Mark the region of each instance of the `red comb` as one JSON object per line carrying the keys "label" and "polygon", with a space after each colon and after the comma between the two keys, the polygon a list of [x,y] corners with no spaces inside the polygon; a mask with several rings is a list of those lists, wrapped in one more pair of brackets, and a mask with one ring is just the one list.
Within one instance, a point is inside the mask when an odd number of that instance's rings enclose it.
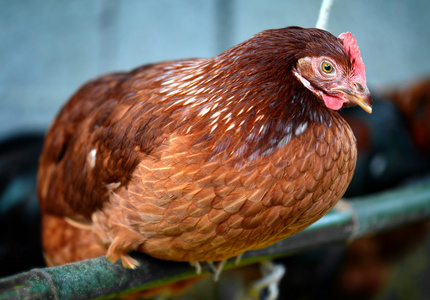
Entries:
{"label": "red comb", "polygon": [[359,48],[355,39],[355,38],[356,37],[349,32],[345,32],[347,33],[343,33],[338,37],[343,43],[344,48],[347,53],[349,53],[351,60],[352,66],[358,79],[362,82],[361,83],[365,85],[366,83],[365,71],[365,67],[360,52]]}

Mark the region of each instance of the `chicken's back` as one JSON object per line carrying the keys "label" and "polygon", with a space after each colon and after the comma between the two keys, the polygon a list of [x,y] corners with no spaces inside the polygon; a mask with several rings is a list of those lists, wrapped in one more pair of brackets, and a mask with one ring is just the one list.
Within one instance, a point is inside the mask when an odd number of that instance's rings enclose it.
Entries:
{"label": "chicken's back", "polygon": [[[119,73],[107,75],[86,84],[70,99],[62,109],[47,133],[39,164],[38,177],[38,195],[42,212],[73,219],[79,222],[90,223],[92,213],[101,207],[108,199],[109,192],[119,183],[125,185],[130,178],[132,171],[139,162],[140,154],[150,152],[157,143],[157,127],[151,127],[151,133],[143,135],[142,125],[132,123],[140,116],[139,123],[150,122],[151,116],[150,111],[154,106],[154,99],[153,87],[148,84],[168,62],[156,65],[147,65],[128,73]],[[138,150],[133,146],[139,146]]]}

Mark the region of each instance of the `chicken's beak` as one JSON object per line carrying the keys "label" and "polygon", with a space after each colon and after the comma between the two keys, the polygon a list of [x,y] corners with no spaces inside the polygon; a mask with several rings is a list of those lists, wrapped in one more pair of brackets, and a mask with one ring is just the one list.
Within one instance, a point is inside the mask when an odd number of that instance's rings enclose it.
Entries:
{"label": "chicken's beak", "polygon": [[346,99],[358,105],[365,111],[370,114],[371,112],[372,114],[372,99],[369,91],[367,87],[367,86],[363,88],[360,84],[354,83],[353,85],[352,83],[352,88],[340,87],[336,87],[330,90],[333,92],[340,92],[344,94]]}

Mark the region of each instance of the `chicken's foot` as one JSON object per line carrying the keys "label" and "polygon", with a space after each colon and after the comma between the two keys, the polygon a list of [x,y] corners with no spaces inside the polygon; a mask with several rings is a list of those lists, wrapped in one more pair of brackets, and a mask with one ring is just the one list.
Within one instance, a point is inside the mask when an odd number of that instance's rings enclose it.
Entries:
{"label": "chicken's foot", "polygon": [[121,259],[123,267],[130,269],[135,269],[139,266],[139,262],[131,257],[129,254],[131,251],[136,250],[139,245],[143,244],[144,238],[141,234],[124,227],[120,227],[116,233],[116,236],[113,240],[108,249],[106,256],[107,260],[113,263],[120,259]]}
{"label": "chicken's foot", "polygon": [[200,262],[196,261],[192,261],[194,262],[189,262],[190,265],[196,269],[196,274],[199,274],[197,275],[201,274],[202,268]]}
{"label": "chicken's foot", "polygon": [[256,294],[254,295],[259,295],[263,289],[267,288],[267,295],[263,298],[266,300],[275,300],[279,297],[279,292],[278,285],[284,275],[286,271],[285,267],[281,264],[274,264],[271,260],[266,260],[261,262],[261,269],[263,277],[258,280],[252,284],[251,293]]}
{"label": "chicken's foot", "polygon": [[221,274],[224,266],[227,260],[222,260],[224,261],[219,261],[217,265],[215,266],[214,262],[207,262],[208,265],[210,270],[213,274],[214,278],[215,283],[216,282],[218,281]]}
{"label": "chicken's foot", "polygon": [[238,266],[242,258],[244,253],[239,254],[237,257],[236,255],[235,264],[234,262],[235,266]]}

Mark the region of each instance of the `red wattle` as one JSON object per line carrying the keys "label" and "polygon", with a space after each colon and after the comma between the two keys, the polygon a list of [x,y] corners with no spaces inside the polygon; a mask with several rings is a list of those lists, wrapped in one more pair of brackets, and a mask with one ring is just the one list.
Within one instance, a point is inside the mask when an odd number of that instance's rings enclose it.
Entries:
{"label": "red wattle", "polygon": [[341,97],[328,96],[330,95],[323,94],[323,99],[326,106],[327,107],[333,110],[338,110],[342,107],[344,103],[348,102],[348,100],[340,98]]}

